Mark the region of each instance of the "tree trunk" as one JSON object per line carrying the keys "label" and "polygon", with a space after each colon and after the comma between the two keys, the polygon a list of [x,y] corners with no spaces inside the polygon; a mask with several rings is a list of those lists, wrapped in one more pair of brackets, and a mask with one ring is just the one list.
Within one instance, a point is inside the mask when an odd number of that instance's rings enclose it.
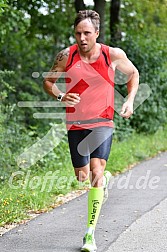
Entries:
{"label": "tree trunk", "polygon": [[100,34],[97,41],[103,43],[104,43],[105,39],[105,0],[94,0],[95,6],[94,5],[94,10],[98,12],[100,16]]}
{"label": "tree trunk", "polygon": [[75,9],[77,13],[81,10],[85,10],[86,8],[86,7],[83,0],[75,0],[74,3]]}
{"label": "tree trunk", "polygon": [[111,41],[111,45],[115,45],[114,44],[121,39],[121,31],[120,31],[118,26],[119,24],[119,18],[120,6],[120,2],[122,1],[118,0],[111,0],[110,15],[110,27]]}

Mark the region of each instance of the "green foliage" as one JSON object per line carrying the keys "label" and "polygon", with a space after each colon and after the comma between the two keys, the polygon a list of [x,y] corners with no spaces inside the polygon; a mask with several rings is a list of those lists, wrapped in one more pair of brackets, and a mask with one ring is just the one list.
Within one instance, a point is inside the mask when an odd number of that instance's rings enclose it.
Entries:
{"label": "green foliage", "polygon": [[148,39],[143,39],[139,36],[131,36],[126,38],[126,41],[122,42],[121,45],[126,52],[129,58],[134,62],[138,69],[140,74],[140,84],[143,83],[148,84],[151,90],[151,94],[148,99],[137,108],[131,120],[131,126],[138,131],[143,132],[156,132],[156,130],[166,124],[167,120],[167,109],[166,111],[167,103],[167,78],[166,63],[167,51],[165,46],[165,42],[156,40],[152,38]]}
{"label": "green foliage", "polygon": [[0,166],[1,176],[2,174],[3,167],[7,167],[8,165],[7,163],[6,165],[7,159],[9,161],[12,154],[12,153],[8,145],[6,146],[5,142],[9,140],[8,139],[7,136],[9,132],[7,130],[7,122],[10,121],[13,109],[13,105],[12,107],[7,101],[9,94],[12,91],[14,91],[14,89],[7,81],[7,79],[11,77],[13,74],[13,72],[9,71],[5,70],[7,71],[0,71],[0,84],[1,82],[0,91]]}
{"label": "green foliage", "polygon": [[115,128],[114,131],[114,138],[120,141],[122,141],[128,139],[134,131],[134,130],[131,125],[130,122],[132,122],[128,119],[125,119],[120,116],[119,114],[115,113],[114,120],[115,123],[114,128]]}
{"label": "green foliage", "polygon": [[162,40],[166,40],[166,33],[167,21],[166,17],[167,1],[165,0],[158,1],[152,0],[148,0],[143,3],[142,1],[128,0],[123,0],[121,6],[121,22],[120,26],[122,31],[129,34],[133,34],[137,32],[137,33],[146,38],[153,37]]}
{"label": "green foliage", "polygon": [[[24,217],[27,210],[34,209],[48,208],[56,195],[60,194],[77,187],[76,179],[70,182],[70,177],[74,175],[66,137],[62,140],[61,144],[46,156],[31,167],[30,179],[37,175],[43,179],[48,171],[58,171],[60,177],[66,176],[67,180],[61,181],[62,188],[54,184],[51,191],[41,193],[40,187],[36,190],[30,188],[28,183],[27,190],[20,189],[16,190],[10,190],[8,182],[13,172],[22,171],[24,179],[27,171],[19,167],[16,161],[18,156],[26,149],[43,137],[53,125],[54,121],[48,120],[38,120],[32,117],[34,112],[55,112],[56,108],[21,108],[17,106],[19,101],[46,101],[54,99],[44,93],[42,85],[43,78],[41,74],[49,70],[58,51],[74,42],[73,31],[73,21],[75,12],[74,1],[70,0],[51,1],[47,0],[32,1],[8,0],[0,1],[0,21],[1,25],[0,32],[0,143],[0,174],[1,202],[0,214],[3,220],[2,225]],[[113,148],[111,160],[112,172],[116,172],[131,164],[166,148],[166,130],[164,126],[167,121],[167,83],[166,60],[167,56],[166,45],[166,38],[167,28],[165,0],[158,1],[150,0],[143,5],[142,1],[128,0],[122,1],[120,29],[123,33],[122,40],[115,45],[124,49],[128,56],[140,71],[140,83],[147,83],[150,87],[152,92],[150,96],[135,112],[131,120],[125,120],[115,113],[115,141],[125,140],[121,143],[117,143],[117,150]],[[106,2],[106,43],[110,45],[109,36],[109,2]],[[159,132],[145,140],[151,145],[145,145],[143,140],[146,136],[141,135],[136,139],[134,131],[146,133]],[[126,97],[126,87],[117,85],[117,90]],[[33,72],[39,72],[39,78],[32,77]],[[18,184],[21,177],[17,176],[13,183]],[[126,144],[131,135],[131,142]],[[66,185],[70,185],[68,190]]]}
{"label": "green foliage", "polygon": [[0,5],[0,16],[2,12],[3,13],[5,8],[9,7],[8,6],[6,3],[8,2],[5,0],[1,0]]}
{"label": "green foliage", "polygon": [[15,91],[14,87],[10,85],[7,81],[7,80],[13,76],[14,72],[12,71],[6,71],[8,70],[2,71],[0,69],[0,84],[1,82],[0,91],[0,99],[1,103],[4,102],[4,101],[8,96],[10,92],[15,92]]}

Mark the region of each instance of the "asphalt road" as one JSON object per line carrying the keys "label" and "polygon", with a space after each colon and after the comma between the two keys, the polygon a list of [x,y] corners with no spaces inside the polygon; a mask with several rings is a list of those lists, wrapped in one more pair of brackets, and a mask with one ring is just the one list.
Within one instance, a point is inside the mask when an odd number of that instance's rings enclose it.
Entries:
{"label": "asphalt road", "polygon": [[[105,205],[103,206],[95,234],[98,252],[167,252],[167,172],[167,152],[160,154],[154,158],[143,162],[137,165],[131,170],[114,178],[110,185],[109,198]],[[82,244],[82,239],[85,232],[85,228],[87,220],[87,194],[85,194],[57,208],[50,212],[42,214],[36,218],[4,234],[0,239],[0,251],[3,252],[58,252],[79,252]]]}

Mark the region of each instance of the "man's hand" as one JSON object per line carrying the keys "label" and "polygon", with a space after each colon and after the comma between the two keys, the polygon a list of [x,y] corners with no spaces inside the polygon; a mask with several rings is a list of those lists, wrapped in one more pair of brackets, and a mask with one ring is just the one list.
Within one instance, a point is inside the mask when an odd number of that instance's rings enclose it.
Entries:
{"label": "man's hand", "polygon": [[124,118],[128,118],[127,119],[133,114],[133,102],[131,101],[127,101],[123,104],[120,115],[121,116]]}
{"label": "man's hand", "polygon": [[63,102],[64,102],[66,106],[71,107],[72,107],[79,103],[81,99],[79,95],[80,94],[74,93],[68,93],[64,95],[62,101]]}

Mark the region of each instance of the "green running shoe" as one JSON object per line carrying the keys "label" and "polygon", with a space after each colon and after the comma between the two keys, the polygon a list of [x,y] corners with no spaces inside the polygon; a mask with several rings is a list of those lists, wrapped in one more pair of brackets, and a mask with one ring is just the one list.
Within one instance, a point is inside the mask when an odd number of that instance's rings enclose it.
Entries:
{"label": "green running shoe", "polygon": [[97,248],[96,245],[95,240],[92,234],[88,234],[88,232],[83,239],[83,247],[81,249],[82,252],[96,252]]}
{"label": "green running shoe", "polygon": [[107,201],[108,197],[108,188],[110,183],[111,177],[112,179],[112,175],[109,171],[105,170],[107,171],[104,171],[105,183],[103,186],[104,186],[104,193],[103,204]]}

